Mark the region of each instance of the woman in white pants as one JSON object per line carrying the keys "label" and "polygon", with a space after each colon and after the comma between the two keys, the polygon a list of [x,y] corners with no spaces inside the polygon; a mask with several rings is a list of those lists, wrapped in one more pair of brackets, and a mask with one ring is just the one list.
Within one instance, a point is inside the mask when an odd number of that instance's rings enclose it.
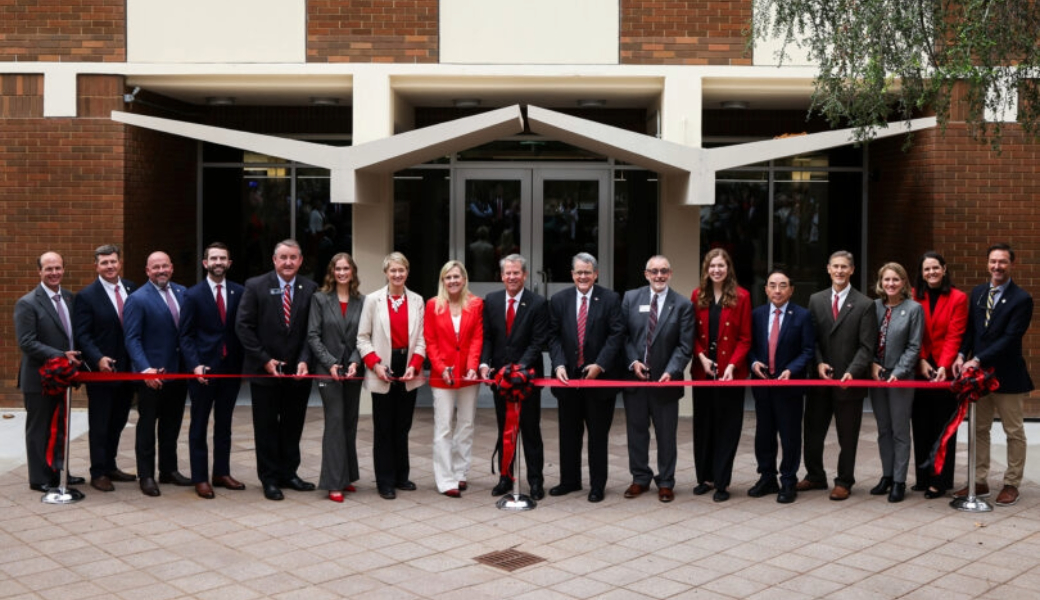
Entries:
{"label": "woman in white pants", "polygon": [[[449,497],[458,498],[466,488],[466,475],[470,467],[475,409],[478,390],[478,371],[483,340],[483,301],[469,292],[467,271],[461,262],[453,260],[446,263],[441,269],[437,296],[427,301],[424,319],[424,330],[427,354],[431,364],[430,383],[433,392],[434,415],[433,466],[438,491]],[[454,434],[452,430],[453,416],[455,420]]]}

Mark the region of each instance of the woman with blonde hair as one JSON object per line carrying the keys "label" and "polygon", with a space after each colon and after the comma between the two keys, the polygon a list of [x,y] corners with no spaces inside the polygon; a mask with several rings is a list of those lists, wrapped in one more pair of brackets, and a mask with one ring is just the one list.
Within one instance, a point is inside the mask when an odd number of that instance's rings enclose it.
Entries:
{"label": "woman with blonde hair", "polygon": [[[467,487],[466,476],[471,464],[473,425],[478,389],[478,372],[483,341],[483,301],[468,291],[468,273],[463,264],[456,260],[450,260],[441,268],[437,296],[427,301],[424,319],[424,331],[427,353],[431,366],[430,384],[433,389],[434,414],[433,466],[438,491],[449,497],[458,498]],[[455,420],[454,435],[451,430],[453,416]]]}
{"label": "woman with blonde hair", "polygon": [[[732,260],[725,250],[716,247],[705,254],[701,270],[701,285],[692,295],[696,318],[696,329],[691,373],[693,379],[705,380],[710,378],[725,381],[748,378],[747,357],[751,347],[751,300],[749,292],[738,285]],[[698,484],[693,490],[695,495],[702,495],[714,489],[713,501],[720,502],[730,499],[728,488],[741,433],[745,390],[742,386],[697,390],[694,395],[693,436],[695,467]]]}

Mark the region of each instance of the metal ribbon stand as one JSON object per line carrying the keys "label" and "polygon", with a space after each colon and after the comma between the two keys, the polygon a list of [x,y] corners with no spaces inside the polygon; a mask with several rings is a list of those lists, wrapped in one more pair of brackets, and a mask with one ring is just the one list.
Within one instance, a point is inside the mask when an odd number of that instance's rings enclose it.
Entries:
{"label": "metal ribbon stand", "polygon": [[976,405],[973,401],[969,406],[969,443],[967,497],[955,498],[950,502],[950,506],[958,510],[968,512],[991,512],[994,508],[983,499],[976,496],[976,434]]}
{"label": "metal ribbon stand", "polygon": [[513,492],[508,493],[501,497],[496,503],[496,507],[501,510],[518,511],[525,511],[532,510],[537,507],[537,502],[527,494],[520,493],[520,487],[522,484],[521,470],[522,458],[522,437],[520,433],[519,418],[515,434],[515,442],[516,452],[513,459],[515,476],[514,481]]}
{"label": "metal ribbon stand", "polygon": [[42,498],[41,502],[49,504],[70,504],[80,501],[86,496],[77,489],[68,487],[68,480],[70,464],[69,458],[70,442],[70,420],[71,398],[71,388],[67,388],[65,392],[64,427],[63,467],[60,474],[59,487],[50,489]]}

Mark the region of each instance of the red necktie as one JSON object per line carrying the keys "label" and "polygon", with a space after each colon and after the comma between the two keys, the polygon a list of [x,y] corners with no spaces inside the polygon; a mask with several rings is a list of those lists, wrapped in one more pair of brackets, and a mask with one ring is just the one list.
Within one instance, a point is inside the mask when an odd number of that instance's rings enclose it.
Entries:
{"label": "red necktie", "polygon": [[839,311],[839,295],[835,293],[834,296],[832,312],[833,318],[835,321],[838,319]]}
{"label": "red necktie", "polygon": [[114,291],[118,315],[121,325],[123,321],[123,316],[124,302],[121,296],[120,289],[121,291],[121,286],[117,283],[115,286]]}
{"label": "red necktie", "polygon": [[283,300],[282,302],[284,323],[287,328],[290,327],[291,306],[292,306],[291,288],[290,284],[286,284],[284,288]]}
{"label": "red necktie", "polygon": [[780,322],[781,310],[776,307],[774,314],[774,318],[771,331],[769,335],[768,347],[769,357],[769,371],[771,374],[775,373],[776,367],[776,362],[775,358],[780,330]]}
{"label": "red necktie", "polygon": [[585,336],[588,312],[587,300],[587,296],[582,296],[580,309],[578,313],[577,322],[578,354],[578,367],[580,368],[585,365],[584,356],[584,350]]}
{"label": "red necktie", "polygon": [[515,298],[510,298],[508,301],[508,306],[506,316],[506,326],[507,336],[510,335],[514,323],[515,317]]}
{"label": "red necktie", "polygon": [[[222,285],[218,283],[215,287],[216,291],[216,304],[219,316],[222,324],[226,324],[226,308],[223,296],[221,291]],[[222,358],[227,357],[226,344],[222,344]]]}

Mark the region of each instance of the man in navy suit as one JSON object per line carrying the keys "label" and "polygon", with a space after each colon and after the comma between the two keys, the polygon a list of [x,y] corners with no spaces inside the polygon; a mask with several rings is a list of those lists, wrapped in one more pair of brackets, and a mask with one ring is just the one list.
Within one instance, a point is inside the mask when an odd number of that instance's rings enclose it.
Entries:
{"label": "man in navy suit", "polygon": [[[500,261],[501,278],[505,289],[487,294],[484,302],[483,323],[484,336],[480,369],[482,378],[487,378],[492,370],[518,363],[524,369],[533,368],[537,376],[541,376],[543,369],[542,352],[548,337],[548,318],[547,303],[542,296],[525,289],[527,273],[526,259],[518,254],[510,254]],[[541,390],[537,390],[522,402],[519,425],[531,497],[536,500],[544,499],[543,467],[544,455],[540,424],[541,409],[540,396]],[[512,464],[502,464],[500,480],[492,490],[492,496],[501,496],[513,489]],[[498,428],[498,440],[501,441],[506,419],[506,400],[496,393],[494,398]]]}
{"label": "man in navy suit", "polygon": [[[598,274],[597,262],[593,256],[583,252],[572,257],[572,278],[576,287],[555,293],[550,301],[550,354],[554,376],[566,386],[572,379],[617,379],[620,374],[618,367],[622,356],[625,333],[619,298],[615,292],[595,284]],[[617,390],[612,388],[581,388],[553,387],[552,392],[559,401],[560,484],[550,490],[550,495],[558,496],[582,489],[581,460],[584,432],[588,429],[588,452],[590,487],[588,500],[593,503],[603,501],[608,472],[608,453],[609,431],[613,420]]]}
{"label": "man in navy suit", "polygon": [[[989,282],[976,286],[970,295],[969,318],[959,355],[953,366],[954,375],[959,376],[964,369],[970,367],[993,368],[1000,385],[998,393],[989,394],[976,402],[976,456],[975,475],[977,496],[987,496],[990,492],[987,480],[990,462],[990,432],[995,412],[999,414],[1007,440],[1007,468],[1004,475],[1004,486],[995,499],[996,505],[1013,506],[1019,499],[1018,489],[1023,475],[1027,447],[1023,415],[1023,399],[1034,388],[1022,351],[1022,340],[1030,325],[1033,311],[1032,296],[1012,281],[1011,274],[1015,261],[1015,253],[1008,244],[1000,243],[989,247],[988,254]],[[967,495],[966,487],[953,495],[958,498]]]}
{"label": "man in navy suit", "polygon": [[[625,359],[629,371],[636,380],[664,382],[682,379],[692,354],[695,323],[692,302],[669,287],[672,272],[668,258],[654,255],[646,263],[645,276],[650,285],[626,292],[621,309],[626,326]],[[634,498],[649,490],[651,479],[656,482],[660,502],[671,502],[674,498],[675,471],[677,456],[676,439],[680,400],[684,393],[682,387],[630,387],[623,390],[627,427],[629,466],[633,481],[624,494],[625,498]],[[650,426],[652,422],[657,440],[657,477],[649,465]]]}
{"label": "man in navy suit", "polygon": [[[81,353],[87,369],[101,373],[130,372],[131,366],[125,343],[123,323],[125,301],[135,288],[134,284],[120,277],[122,266],[119,246],[108,244],[97,248],[94,253],[94,263],[98,277],[78,294],[73,311],[73,327],[77,346]],[[121,471],[115,464],[120,438],[128,420],[135,384],[129,381],[87,383],[91,487],[103,492],[115,491],[114,482],[133,482],[137,476]]]}
{"label": "man in navy suit", "polygon": [[[159,251],[150,254],[146,263],[146,272],[149,282],[130,295],[124,307],[124,326],[127,348],[134,372],[148,374],[182,372],[183,363],[180,350],[178,331],[181,308],[184,302],[185,287],[171,282],[174,266],[166,253]],[[158,436],[158,452],[159,482],[185,486],[191,486],[191,480],[178,472],[177,441],[181,427],[186,400],[186,383],[182,380],[147,379],[138,392],[138,419],[135,445],[139,482],[142,493],[149,496],[161,495],[155,478],[156,456],[156,439]]]}
{"label": "man in navy suit", "polygon": [[[187,383],[192,400],[189,445],[192,481],[199,496],[206,499],[215,498],[213,487],[223,487],[230,490],[245,490],[245,485],[230,476],[230,460],[232,416],[242,380],[236,377],[207,379],[205,374],[240,375],[243,360],[241,345],[234,330],[235,319],[244,290],[242,285],[226,280],[226,274],[232,263],[227,245],[215,241],[205,248],[202,264],[208,276],[185,293],[179,329],[181,346],[185,365],[200,377]],[[209,456],[207,433],[211,411],[214,417],[212,486],[209,477]]]}
{"label": "man in navy suit", "polygon": [[[79,353],[73,350],[73,332],[69,318],[74,295],[60,286],[64,274],[63,257],[55,252],[46,252],[37,259],[41,283],[16,302],[14,311],[15,329],[22,356],[18,379],[18,384],[23,393],[26,410],[25,444],[30,488],[36,491],[46,492],[59,485],[59,473],[63,466],[65,445],[62,424],[65,417],[59,412],[64,404],[64,394],[56,395],[44,394],[39,370],[47,360],[64,356],[74,365],[80,365]],[[68,484],[82,484],[84,479],[69,477]]]}
{"label": "man in navy suit", "polygon": [[297,276],[303,259],[299,243],[288,238],[277,244],[273,256],[274,271],[247,280],[235,324],[235,329],[243,347],[244,357],[243,373],[247,375],[268,375],[252,379],[250,386],[253,405],[253,422],[258,474],[266,499],[278,501],[285,499],[280,487],[303,491],[315,490],[315,485],[300,478],[297,472],[301,460],[300,445],[312,381],[293,377],[308,375],[311,352],[306,339],[311,299],[318,286],[312,280]]}
{"label": "man in navy suit", "polygon": [[[790,278],[782,267],[774,267],[768,275],[765,290],[770,302],[752,310],[752,346],[749,357],[753,374],[758,378],[782,381],[805,378],[814,357],[815,343],[815,331],[809,310],[789,302],[795,290]],[[755,452],[760,480],[747,491],[750,497],[760,497],[770,494],[777,494],[777,502],[790,503],[796,499],[797,474],[801,458],[801,428],[803,409],[804,387],[780,387],[772,388],[754,387],[756,419]],[[777,484],[778,435],[782,456],[780,467],[780,485]]]}

